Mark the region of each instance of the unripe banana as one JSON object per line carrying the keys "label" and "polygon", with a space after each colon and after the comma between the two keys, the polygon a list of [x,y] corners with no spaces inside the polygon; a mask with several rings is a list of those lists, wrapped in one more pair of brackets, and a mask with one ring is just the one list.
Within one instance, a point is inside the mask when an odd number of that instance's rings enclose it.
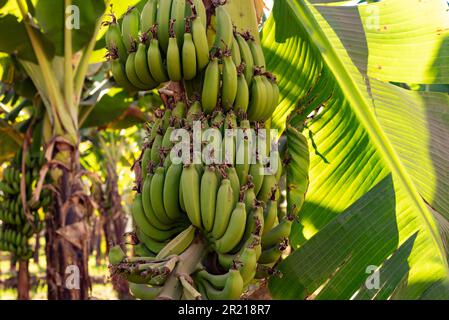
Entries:
{"label": "unripe banana", "polygon": [[284,240],[284,239],[289,237],[290,234],[293,221],[293,218],[289,216],[285,216],[277,226],[267,232],[262,238],[262,247],[265,249],[273,246],[279,243]]}
{"label": "unripe banana", "polygon": [[162,289],[162,287],[153,287],[146,284],[138,284],[130,282],[129,283],[129,288],[132,295],[137,298],[143,300],[153,300],[161,293]]}
{"label": "unripe banana", "polygon": [[135,87],[141,90],[147,90],[148,86],[140,81],[140,80],[137,75],[135,67],[135,62],[136,52],[130,52],[128,57],[127,60],[125,68],[126,72],[126,75],[129,81]]}
{"label": "unripe banana", "polygon": [[239,262],[242,264],[238,269],[241,275],[243,280],[244,286],[245,287],[253,280],[256,273],[257,265],[257,257],[256,250],[252,247],[245,247],[241,255],[240,254]]}
{"label": "unripe banana", "polygon": [[274,175],[266,175],[265,177],[264,175],[264,180],[260,191],[258,194],[258,200],[259,200],[265,203],[271,198],[273,191],[273,190],[277,189],[277,183],[276,176]]}
{"label": "unripe banana", "polygon": [[167,214],[164,207],[163,195],[165,176],[165,167],[158,167],[151,181],[151,192],[150,194],[151,204],[157,218],[162,222],[169,224],[172,220]]}
{"label": "unripe banana", "polygon": [[237,39],[234,37],[233,36],[232,43],[231,52],[233,61],[236,66],[237,66],[241,65],[242,61],[241,55],[240,52],[240,48],[238,44]]}
{"label": "unripe banana", "polygon": [[181,101],[177,102],[173,110],[172,115],[175,120],[175,126],[177,127],[181,127],[183,121],[186,116],[186,111],[187,107],[185,103]]}
{"label": "unripe banana", "polygon": [[203,110],[205,114],[211,114],[217,105],[219,92],[220,82],[219,64],[217,58],[213,57],[206,69],[205,75],[202,92],[202,104]]}
{"label": "unripe banana", "polygon": [[201,194],[200,198],[201,204],[201,211],[202,223],[206,231],[209,232],[213,229],[217,195],[218,185],[218,178],[215,171],[215,167],[207,167],[202,177],[201,182]]}
{"label": "unripe banana", "polygon": [[239,199],[240,195],[240,181],[237,173],[235,167],[230,167],[226,169],[226,171],[227,177],[230,181],[233,192],[233,197],[234,197],[233,201],[233,205],[234,207],[237,203]]}
{"label": "unripe banana", "polygon": [[201,21],[201,20],[195,17],[192,17],[191,24],[191,28],[192,38],[195,46],[196,52],[197,63],[198,71],[202,71],[209,63],[209,49],[205,25]]}
{"label": "unripe banana", "polygon": [[235,164],[237,175],[242,186],[248,182],[248,175],[250,167],[252,162],[253,152],[253,139],[251,130],[247,129],[243,129],[243,133],[239,133],[237,140],[239,142],[237,146],[236,161],[236,166]]}
{"label": "unripe banana", "polygon": [[224,50],[225,49],[231,48],[232,44],[233,36],[233,27],[231,18],[224,6],[219,6],[215,8],[216,24],[216,39],[215,37],[214,47],[220,48]]}
{"label": "unripe banana", "polygon": [[250,48],[253,58],[255,66],[256,66],[262,69],[262,71],[265,71],[266,65],[265,59],[261,45],[256,42],[254,38],[255,37],[250,37],[248,41],[248,44]]}
{"label": "unripe banana", "polygon": [[243,292],[243,280],[241,275],[238,270],[230,270],[229,275],[224,287],[221,291],[216,289],[210,284],[206,281],[202,281],[202,283],[205,288],[206,293],[208,298],[212,300],[238,300]]}
{"label": "unripe banana", "polygon": [[139,43],[137,51],[135,55],[135,68],[138,79],[144,84],[145,84],[148,90],[154,89],[158,85],[154,79],[152,77],[150,73],[148,64],[147,60],[147,56],[146,45],[143,43]]}
{"label": "unripe banana", "polygon": [[263,164],[258,161],[256,161],[256,163],[251,164],[250,170],[248,174],[252,176],[252,181],[254,185],[254,192],[257,196],[263,184],[264,178],[264,168]]}
{"label": "unripe banana", "polygon": [[122,40],[120,26],[116,20],[115,21],[115,17],[112,22],[109,23],[108,31],[106,33],[105,38],[106,42],[106,46],[109,50],[114,48],[117,52],[118,57],[121,63],[126,63],[127,57],[128,56],[126,47]]}
{"label": "unripe banana", "polygon": [[[195,8],[197,17],[199,17],[199,18],[205,29],[207,26],[207,14],[206,9],[202,0],[194,0],[192,1]],[[195,12],[192,12],[192,16],[193,14]]]}
{"label": "unripe banana", "polygon": [[173,220],[178,220],[181,216],[181,209],[179,206],[179,192],[181,175],[183,170],[183,164],[172,164],[168,169],[165,179],[163,191],[163,199],[165,211],[168,217]]}
{"label": "unripe banana", "polygon": [[156,257],[161,259],[166,258],[172,255],[179,255],[185,251],[190,245],[194,239],[196,230],[194,226],[190,226],[183,231],[166,245],[158,254]]}
{"label": "unripe banana", "polygon": [[170,36],[169,41],[167,53],[167,65],[168,75],[171,81],[178,82],[182,80],[182,74],[181,57],[180,52],[176,38]]}
{"label": "unripe banana", "polygon": [[236,66],[230,55],[225,54],[223,59],[222,78],[222,103],[224,110],[232,109],[237,93],[238,82],[238,78]]}
{"label": "unripe banana", "polygon": [[153,26],[156,22],[157,16],[157,0],[148,0],[144,7],[143,8],[141,14],[141,22],[140,29],[142,34],[147,33],[148,33]]}
{"label": "unripe banana", "polygon": [[200,189],[200,185],[201,181],[197,170],[193,164],[184,167],[181,177],[181,185],[185,209],[191,223],[198,228],[202,228],[201,218]]}
{"label": "unripe banana", "polygon": [[149,223],[145,216],[143,209],[142,200],[142,194],[137,194],[134,201],[132,208],[132,213],[133,219],[138,227],[142,230],[143,233],[157,241],[165,241],[171,237],[177,230],[163,231],[157,229]]}
{"label": "unripe banana", "polygon": [[171,13],[171,20],[173,20],[174,21],[173,30],[178,43],[178,47],[181,48],[183,47],[183,37],[185,29],[185,22],[184,17],[185,19],[186,5],[186,0],[173,0],[172,4]]}
{"label": "unripe banana", "polygon": [[264,84],[265,88],[266,96],[266,103],[265,112],[260,116],[261,121],[265,121],[271,117],[273,108],[275,101],[274,102],[275,97],[274,88],[271,82],[266,76],[262,76],[262,80]]}
{"label": "unripe banana", "polygon": [[242,35],[237,33],[236,36],[237,41],[240,49],[241,59],[242,57],[242,62],[244,62],[244,73],[246,81],[247,81],[248,87],[250,87],[252,83],[253,73],[254,62],[251,50]]}
{"label": "unripe banana", "polygon": [[262,117],[265,113],[267,109],[267,96],[266,87],[261,75],[259,75],[254,77],[251,89],[251,99],[248,110],[248,119],[251,121],[258,121],[262,120]]}
{"label": "unripe banana", "polygon": [[142,242],[145,246],[145,247],[155,254],[159,253],[168,243],[168,241],[160,242],[153,239],[149,236],[144,233],[140,228],[137,228],[136,233],[137,237],[141,243]]}
{"label": "unripe banana", "polygon": [[138,257],[150,257],[154,256],[154,253],[150,250],[148,249],[144,243],[140,243],[136,245],[135,244],[133,248],[134,252],[134,255]]}
{"label": "unripe banana", "polygon": [[162,120],[162,127],[164,132],[166,132],[168,129],[170,125],[171,119],[172,110],[167,108],[166,108],[164,112],[164,114]]}
{"label": "unripe banana", "polygon": [[128,91],[132,92],[136,92],[140,90],[140,89],[135,87],[128,79],[126,73],[125,66],[121,63],[119,59],[116,59],[112,61],[111,66],[112,74],[114,78],[118,85]]}
{"label": "unripe banana", "polygon": [[196,50],[195,46],[193,42],[192,35],[189,33],[184,33],[184,41],[182,49],[182,59],[183,75],[185,80],[190,80],[196,77],[197,71],[197,63]]}
{"label": "unripe banana", "polygon": [[158,39],[154,36],[150,41],[150,45],[148,51],[147,59],[150,71],[152,76],[157,82],[162,83],[167,82],[169,79],[163,63],[162,53],[161,53]]}
{"label": "unripe banana", "polygon": [[125,14],[122,23],[122,39],[125,46],[128,51],[130,51],[132,47],[133,42],[137,41],[139,33],[140,27],[140,14],[139,10],[135,7],[131,7]]}
{"label": "unripe banana", "polygon": [[239,202],[236,206],[232,213],[226,230],[223,236],[215,242],[214,246],[215,246],[217,252],[221,253],[225,253],[229,252],[235,248],[238,244],[242,238],[245,232],[246,222],[246,212],[245,203]]}
{"label": "unripe banana", "polygon": [[158,28],[157,32],[158,38],[160,45],[164,52],[167,52],[169,39],[170,21],[171,10],[172,4],[172,0],[159,0],[159,5],[157,19]]}
{"label": "unripe banana", "polygon": [[261,255],[258,260],[259,265],[260,264],[268,264],[273,263],[279,260],[285,248],[282,244],[278,244],[270,248],[263,250]]}
{"label": "unripe banana", "polygon": [[217,195],[215,215],[214,225],[211,233],[214,239],[220,239],[226,231],[234,206],[233,207],[234,199],[233,192],[230,181],[229,179],[223,179],[219,188]]}
{"label": "unripe banana", "polygon": [[213,274],[204,269],[202,269],[196,273],[196,277],[207,281],[215,288],[218,289],[222,289],[225,287],[227,279],[229,276],[229,270],[227,273],[221,274]]}
{"label": "unripe banana", "polygon": [[267,234],[273,227],[276,221],[278,214],[278,205],[277,201],[272,198],[273,199],[269,200],[265,210],[264,217],[264,229],[262,234],[263,236]]}
{"label": "unripe banana", "polygon": [[114,265],[117,265],[121,263],[126,257],[126,256],[121,247],[117,245],[118,246],[114,246],[109,249],[109,255],[108,253],[110,265],[111,264]]}
{"label": "unripe banana", "polygon": [[158,219],[158,217],[154,211],[151,201],[151,182],[154,174],[148,174],[144,182],[142,189],[142,202],[144,210],[145,215],[148,221],[156,228],[164,231],[172,229],[173,227],[168,220],[164,220],[164,222]]}
{"label": "unripe banana", "polygon": [[153,142],[153,144],[151,148],[151,161],[154,166],[158,166],[159,165],[161,160],[160,155],[160,149],[162,145],[163,137],[162,135],[158,133],[155,138]]}
{"label": "unripe banana", "polygon": [[198,121],[201,118],[202,114],[202,107],[200,102],[198,101],[194,101],[190,107],[187,113],[186,120],[186,124],[187,126],[192,127],[194,121]]}
{"label": "unripe banana", "polygon": [[243,74],[239,74],[237,80],[237,91],[235,100],[234,105],[234,109],[236,113],[246,113],[248,109],[249,103],[249,90],[247,82]]}

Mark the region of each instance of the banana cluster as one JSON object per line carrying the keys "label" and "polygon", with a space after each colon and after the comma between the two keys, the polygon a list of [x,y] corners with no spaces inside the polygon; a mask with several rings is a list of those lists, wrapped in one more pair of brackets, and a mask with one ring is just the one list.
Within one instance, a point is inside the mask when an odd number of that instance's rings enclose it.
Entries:
{"label": "banana cluster", "polygon": [[[270,269],[278,262],[287,246],[293,218],[278,211],[280,194],[279,184],[282,174],[282,162],[278,151],[268,154],[275,159],[277,170],[266,174],[263,169],[267,167],[258,157],[252,159],[251,145],[253,141],[268,149],[269,139],[259,140],[257,135],[269,135],[269,130],[251,131],[256,123],[239,119],[234,111],[223,112],[216,110],[211,114],[204,113],[200,100],[187,104],[181,101],[164,109],[156,110],[156,120],[149,125],[147,139],[140,158],[137,164],[141,173],[137,180],[137,193],[132,208],[132,214],[135,225],[135,258],[126,258],[122,252],[112,252],[113,273],[122,274],[131,284],[132,292],[138,297],[157,297],[163,290],[165,282],[178,263],[177,257],[182,256],[198,237],[208,246],[202,258],[189,275],[192,279],[178,279],[184,288],[183,297],[210,299],[238,299],[254,278],[267,276],[261,271]],[[198,122],[202,133],[212,128],[218,132],[220,157],[199,157],[200,161],[188,164],[175,162],[170,155],[174,145],[172,136],[175,129],[184,129],[191,136],[195,134],[194,127]],[[228,129],[234,129],[242,135],[228,136]],[[189,147],[191,158],[195,158],[195,151]],[[255,137],[248,132],[257,132]]]}
{"label": "banana cluster", "polygon": [[131,7],[124,16],[121,25],[112,14],[112,21],[106,23],[109,27],[105,37],[113,76],[118,85],[130,91],[151,90],[168,81],[191,81],[202,82],[201,103],[204,113],[211,114],[216,110],[233,110],[238,114],[247,115],[249,120],[263,122],[270,118],[279,101],[279,89],[274,75],[266,71],[266,64],[262,48],[249,32],[240,33],[235,30],[230,16],[221,1],[213,1],[215,8],[214,14],[211,19],[214,25],[212,29],[207,26],[208,17],[202,0],[148,0],[141,13],[136,7]]}
{"label": "banana cluster", "polygon": [[[11,165],[3,171],[3,181],[0,181],[0,195],[1,199],[0,210],[0,250],[13,252],[17,258],[25,260],[32,256],[32,250],[28,244],[28,240],[33,234],[43,229],[43,222],[40,218],[39,213],[40,208],[48,206],[51,202],[50,194],[46,191],[42,192],[42,199],[37,203],[29,203],[31,218],[26,217],[23,207],[20,191],[21,177],[22,175],[20,170],[22,161],[21,152],[18,152]],[[42,153],[40,157],[32,157],[28,155],[26,158],[26,171],[25,180],[27,195],[31,197],[31,191],[39,175],[38,168],[40,168],[44,160]]]}

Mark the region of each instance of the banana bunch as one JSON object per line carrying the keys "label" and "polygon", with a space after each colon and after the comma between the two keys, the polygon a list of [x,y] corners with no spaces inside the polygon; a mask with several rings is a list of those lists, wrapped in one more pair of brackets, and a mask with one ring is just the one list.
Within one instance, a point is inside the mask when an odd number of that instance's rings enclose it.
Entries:
{"label": "banana bunch", "polygon": [[207,17],[205,8],[202,0],[148,0],[140,13],[137,7],[130,7],[124,16],[120,26],[115,16],[111,13],[112,21],[103,23],[109,27],[105,38],[108,51],[107,57],[111,60],[111,70],[117,84],[129,91],[136,91],[151,90],[168,81],[192,80],[209,64],[209,49],[207,37]]}
{"label": "banana bunch", "polygon": [[[207,24],[207,14],[202,0],[148,0],[141,13],[136,7],[130,7],[120,25],[112,13],[112,21],[104,23],[109,26],[106,34],[107,56],[111,61],[111,68],[115,81],[122,87],[130,91],[152,90],[168,80],[174,82],[195,80],[202,81],[201,102],[204,113],[212,114],[214,110],[221,109],[227,111],[232,109],[239,114],[247,114],[249,120],[263,122],[270,118],[279,101],[279,89],[274,75],[266,71],[266,63],[261,46],[249,32],[238,33],[233,26],[231,18],[221,1],[212,1],[215,8],[214,19],[214,33]],[[213,32],[212,42],[208,40]]]}
{"label": "banana bunch", "polygon": [[[189,278],[177,279],[184,291],[180,297],[211,299],[238,299],[243,292],[258,274],[258,269],[271,268],[279,261],[288,243],[293,217],[284,215],[278,210],[280,194],[279,184],[282,174],[282,163],[278,150],[267,156],[272,156],[278,170],[264,172],[268,165],[251,152],[252,143],[269,150],[268,141],[259,139],[259,135],[269,135],[269,130],[252,130],[256,124],[246,120],[240,120],[232,110],[225,112],[218,110],[209,115],[205,113],[200,101],[185,102],[179,101],[155,112],[156,119],[148,127],[148,133],[141,156],[135,166],[139,168],[136,183],[137,194],[132,205],[132,214],[135,225],[134,238],[134,257],[128,258],[121,253],[114,257],[113,273],[120,274],[131,283],[135,284],[138,297],[157,297],[162,293],[177,265],[183,261],[182,257],[197,240],[207,244],[201,258],[189,272]],[[187,164],[175,162],[172,153],[174,149],[173,134],[176,129],[183,129],[191,136],[195,135],[195,122],[200,124],[201,134],[205,136],[209,129],[214,129],[219,147],[209,154],[205,151],[199,157],[200,161]],[[191,160],[197,155],[194,149],[188,146]],[[236,136],[227,135],[230,129],[236,130]],[[161,276],[160,267],[165,270]],[[203,144],[204,151],[209,147]]]}
{"label": "banana bunch", "polygon": [[[1,222],[0,229],[0,250],[13,252],[18,259],[28,260],[32,255],[32,250],[28,243],[28,239],[32,237],[34,233],[42,231],[43,226],[43,222],[39,214],[39,210],[48,206],[51,202],[51,197],[48,190],[44,190],[41,195],[41,199],[36,204],[29,201],[28,205],[30,209],[31,219],[25,215],[25,211],[22,204],[20,189],[22,174],[20,170],[22,162],[22,152],[18,152],[11,164],[3,172],[3,179],[0,183],[0,196],[1,200],[0,207],[0,218]],[[32,156],[28,153],[25,159],[26,167],[25,179],[26,189],[26,194],[31,198],[32,189],[36,183],[39,176],[38,168],[42,166],[44,160],[43,153],[38,156]]]}

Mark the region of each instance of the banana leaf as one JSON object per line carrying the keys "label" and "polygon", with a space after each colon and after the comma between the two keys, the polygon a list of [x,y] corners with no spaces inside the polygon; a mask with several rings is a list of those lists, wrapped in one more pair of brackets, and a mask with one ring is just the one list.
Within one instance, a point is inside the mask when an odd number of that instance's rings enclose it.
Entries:
{"label": "banana leaf", "polygon": [[[275,1],[273,11],[262,32],[262,41],[269,69],[278,76],[282,99],[273,117],[273,125],[284,130],[287,117],[291,126],[301,128],[308,141],[310,152],[310,186],[292,234],[293,253],[278,266],[283,277],[273,277],[268,286],[275,299],[449,299],[449,275],[447,263],[447,225],[449,217],[449,151],[449,98],[447,94],[411,91],[383,81],[408,81],[414,77],[425,83],[447,82],[447,70],[441,61],[447,60],[447,50],[439,48],[445,41],[435,42],[434,26],[444,26],[446,11],[441,1],[417,1],[389,0],[357,6],[342,6],[337,3],[323,5],[324,1],[285,0]],[[386,53],[392,45],[398,51],[395,57],[416,55],[428,62],[433,59],[434,63],[417,66],[411,59],[382,61],[385,73],[374,72],[377,61],[381,61],[380,52],[385,45]],[[366,6],[381,6],[377,12],[380,23],[391,21],[392,33],[366,30]],[[408,42],[417,42],[421,48],[411,54]],[[403,11],[394,14],[388,9],[401,7]],[[374,286],[369,285],[374,273],[378,279]],[[440,35],[449,36],[446,29]],[[399,38],[399,33],[411,36]]]}

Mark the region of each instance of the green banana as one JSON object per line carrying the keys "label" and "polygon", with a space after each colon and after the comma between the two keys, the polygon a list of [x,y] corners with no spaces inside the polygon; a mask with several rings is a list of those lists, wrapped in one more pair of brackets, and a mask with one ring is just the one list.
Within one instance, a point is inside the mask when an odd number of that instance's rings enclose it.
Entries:
{"label": "green banana", "polygon": [[252,178],[252,182],[254,185],[254,191],[256,195],[257,196],[263,184],[264,178],[264,168],[263,164],[258,161],[256,161],[256,163],[251,164],[249,172],[249,176],[250,174]]}
{"label": "green banana", "polygon": [[135,87],[128,79],[126,73],[125,66],[121,63],[119,59],[114,59],[116,60],[112,60],[111,66],[112,74],[114,78],[118,85],[128,91],[132,92],[136,92],[140,90],[140,89]]}
{"label": "green banana", "polygon": [[184,17],[185,19],[186,5],[186,0],[172,0],[171,16],[171,20],[173,20],[174,21],[173,30],[176,36],[175,36],[177,40],[179,49],[180,48],[182,48],[183,44],[183,37],[185,29],[185,22]]}
{"label": "green banana", "polygon": [[218,274],[220,275],[213,274],[204,269],[202,269],[196,273],[196,277],[200,279],[205,280],[211,284],[214,288],[218,289],[222,289],[225,287],[227,279],[229,276],[229,270],[227,273],[223,274]]}
{"label": "green banana", "polygon": [[235,167],[228,167],[226,170],[227,178],[230,180],[231,186],[233,190],[233,194],[234,198],[233,205],[234,207],[236,205],[239,199],[240,195],[240,181],[238,177],[237,171],[236,171]]}
{"label": "green banana", "polygon": [[162,83],[167,82],[169,79],[163,63],[162,53],[161,53],[158,40],[156,37],[156,31],[150,41],[150,45],[148,49],[147,59],[150,71],[152,76],[157,82]]}
{"label": "green banana", "polygon": [[160,251],[156,257],[161,259],[166,258],[172,255],[179,255],[185,251],[190,245],[193,241],[195,236],[196,228],[191,225],[172,240]]}
{"label": "green banana", "polygon": [[258,194],[258,200],[259,200],[265,203],[271,198],[273,191],[273,190],[277,189],[277,183],[276,176],[274,175],[265,175],[263,181],[262,186]]}
{"label": "green banana", "polygon": [[183,121],[186,116],[186,109],[187,107],[185,103],[181,101],[177,102],[172,112],[172,115],[175,120],[175,126],[180,127],[181,127]]}
{"label": "green banana", "polygon": [[137,298],[143,300],[154,300],[161,292],[162,291],[162,287],[156,287],[150,286],[146,284],[138,284],[130,282],[129,283],[129,288],[132,295]]}
{"label": "green banana", "polygon": [[142,199],[142,194],[137,194],[134,201],[132,208],[132,213],[133,219],[138,227],[142,230],[143,233],[157,241],[165,241],[171,237],[177,230],[162,231],[152,226],[146,218],[143,210]]}
{"label": "green banana", "polygon": [[254,77],[251,89],[251,100],[248,109],[248,119],[251,121],[261,121],[266,110],[267,106],[267,95],[265,83],[260,75],[254,76]]}
{"label": "green banana", "polygon": [[148,174],[144,182],[142,189],[142,202],[144,210],[145,215],[147,219],[150,223],[152,225],[156,228],[164,231],[169,230],[173,227],[171,223],[167,223],[169,220],[164,220],[164,222],[160,221],[154,210],[152,206],[151,199],[151,185],[153,174]]}
{"label": "green banana", "polygon": [[266,235],[268,231],[270,231],[273,227],[276,221],[278,214],[278,204],[276,200],[272,198],[272,199],[269,200],[267,205],[265,209],[264,218],[264,229],[262,235]]}
{"label": "green banana", "polygon": [[158,28],[157,32],[158,38],[160,45],[164,52],[167,52],[168,44],[169,40],[170,20],[171,10],[172,4],[172,0],[159,0],[159,5],[157,19]]}
{"label": "green banana", "polygon": [[255,276],[257,267],[257,255],[256,250],[252,247],[245,247],[242,253],[239,258],[239,263],[240,261],[241,265],[238,269],[241,275],[243,280],[244,286],[247,286]]}
{"label": "green banana", "polygon": [[158,167],[156,170],[154,175],[151,181],[151,191],[150,195],[151,203],[153,209],[156,215],[159,220],[165,223],[173,221],[167,214],[164,207],[163,195],[165,176],[165,167]]}
{"label": "green banana", "polygon": [[125,46],[128,51],[130,51],[132,47],[133,42],[137,41],[140,29],[140,13],[137,7],[130,7],[127,12],[126,12],[122,22],[122,39]]}
{"label": "green banana", "polygon": [[236,98],[238,85],[238,78],[236,66],[229,51],[224,55],[223,61],[222,76],[222,93],[221,95],[223,108],[226,110],[232,109],[234,102]]}
{"label": "green banana", "polygon": [[213,57],[206,69],[205,75],[205,79],[203,84],[202,95],[201,99],[202,103],[203,110],[205,114],[211,114],[217,105],[219,92],[220,80],[220,76],[218,58]]}
{"label": "green banana", "polygon": [[236,66],[237,66],[241,65],[242,61],[242,57],[241,57],[239,45],[236,38],[234,37],[233,36],[232,43],[231,52],[233,61]]}
{"label": "green banana", "polygon": [[220,48],[223,50],[228,49],[232,47],[233,33],[233,27],[231,18],[224,6],[219,6],[215,8],[216,24],[216,36],[214,44],[214,47]]}
{"label": "green banana", "polygon": [[193,42],[192,34],[187,31],[184,35],[184,41],[182,49],[182,58],[183,76],[185,80],[191,80],[196,77],[197,71],[197,63],[196,50],[195,46]]}
{"label": "green banana", "polygon": [[153,239],[149,236],[144,233],[140,228],[137,228],[136,233],[137,237],[141,243],[143,243],[150,251],[155,253],[156,254],[162,250],[168,243],[168,241],[164,239],[164,242],[160,242]]}
{"label": "green banana", "polygon": [[201,281],[204,287],[208,298],[212,300],[238,300],[243,292],[243,280],[241,275],[238,270],[230,270],[224,287],[221,291],[216,289],[210,284],[206,281]]}
{"label": "green banana", "polygon": [[151,150],[151,162],[154,166],[158,166],[159,165],[161,161],[160,154],[160,149],[162,145],[163,137],[162,135],[158,133],[155,138],[152,145]]}
{"label": "green banana", "polygon": [[236,113],[242,113],[246,114],[249,104],[249,90],[247,82],[243,73],[240,73],[237,78],[237,90],[236,97],[234,103],[234,109]]}
{"label": "green banana", "polygon": [[202,223],[206,231],[209,232],[212,230],[214,222],[215,211],[216,205],[216,198],[218,187],[218,178],[214,167],[207,167],[202,177],[201,182],[201,190],[200,194]]}
{"label": "green banana", "polygon": [[191,28],[192,38],[195,46],[196,52],[197,63],[198,71],[202,71],[209,63],[209,49],[205,25],[201,21],[201,20],[194,16],[191,21]]}
{"label": "green banana", "polygon": [[108,253],[110,265],[111,264],[113,265],[117,265],[121,263],[126,257],[126,256],[121,247],[119,246],[114,246],[109,249],[109,255]]}
{"label": "green banana", "polygon": [[244,64],[244,72],[245,78],[249,87],[251,86],[252,82],[253,75],[254,61],[251,50],[246,41],[241,34],[237,33],[235,34],[240,50],[241,57]]}
{"label": "green banana", "polygon": [[126,47],[122,40],[121,32],[119,23],[116,20],[114,16],[112,21],[108,23],[108,30],[105,35],[106,47],[110,50],[115,49],[119,58],[121,63],[126,63],[127,56],[128,56]]}
{"label": "green banana", "polygon": [[265,86],[266,96],[266,104],[265,111],[261,116],[261,121],[265,121],[270,118],[272,114],[273,106],[275,104],[274,99],[275,99],[274,92],[274,88],[271,82],[266,76],[262,76],[262,80]]}
{"label": "green banana", "polygon": [[223,236],[226,231],[234,206],[233,205],[234,198],[233,194],[233,190],[229,179],[223,179],[217,193],[215,216],[214,225],[211,233],[214,239],[219,239]]}
{"label": "green banana", "polygon": [[134,252],[134,255],[138,257],[150,257],[154,256],[154,253],[149,249],[147,247],[144,243],[140,243],[136,245],[135,244],[133,248]]}
{"label": "green banana", "polygon": [[201,218],[200,197],[200,184],[201,182],[199,174],[195,166],[191,164],[184,167],[181,177],[181,185],[184,205],[189,219],[193,225],[199,228],[202,228]]}
{"label": "green banana", "polygon": [[232,213],[226,230],[223,236],[215,242],[214,246],[215,246],[217,252],[222,253],[227,253],[234,249],[238,244],[242,238],[245,232],[246,220],[246,212],[245,203],[239,202],[236,206]]}
{"label": "green banana", "polygon": [[200,102],[198,101],[194,101],[190,107],[187,113],[186,120],[186,125],[190,127],[194,126],[193,125],[193,122],[198,120],[201,118],[202,114],[202,107]]}
{"label": "green banana", "polygon": [[173,164],[168,168],[165,180],[163,190],[163,199],[165,211],[168,217],[173,220],[178,220],[181,216],[181,209],[179,206],[179,192],[181,175],[183,170],[183,164]]}
{"label": "green banana", "polygon": [[182,80],[182,74],[181,57],[179,48],[178,43],[174,34],[171,29],[167,53],[167,65],[168,75],[171,81],[177,82]]}
{"label": "green banana", "polygon": [[258,260],[259,265],[260,264],[268,264],[273,263],[279,260],[285,248],[283,244],[278,244],[270,248],[266,249],[263,250]]}
{"label": "green banana", "polygon": [[153,26],[156,22],[157,16],[157,9],[158,1],[156,0],[148,0],[144,7],[143,8],[141,14],[141,19],[140,30],[142,34],[147,33],[148,33]]}
{"label": "green banana", "polygon": [[265,71],[266,65],[265,59],[261,45],[257,43],[255,39],[251,36],[248,40],[248,44],[252,54],[255,66],[256,66],[262,69],[262,71]]}
{"label": "green banana", "polygon": [[262,247],[265,249],[274,246],[274,245],[279,243],[286,238],[288,238],[290,234],[293,221],[293,219],[291,216],[287,216],[282,219],[278,225],[267,232],[263,235],[262,240]]}
{"label": "green banana", "polygon": [[207,26],[207,14],[206,9],[202,0],[192,0],[194,1],[189,1],[189,3],[193,4],[194,8],[195,8],[195,12],[192,12],[192,15],[196,17],[199,17],[199,19],[204,27],[205,29]]}
{"label": "green banana", "polygon": [[144,84],[145,84],[148,90],[154,89],[158,85],[152,77],[150,73],[147,59],[147,55],[146,46],[144,43],[139,43],[137,51],[135,55],[135,68],[136,74],[139,80]]}
{"label": "green banana", "polygon": [[126,74],[127,77],[129,81],[135,87],[141,90],[147,90],[148,86],[140,81],[140,80],[137,75],[135,67],[135,62],[136,52],[134,51],[135,52],[130,52],[125,66]]}
{"label": "green banana", "polygon": [[254,161],[252,160],[253,154],[253,139],[251,130],[243,129],[244,132],[242,134],[238,134],[238,141],[240,142],[237,147],[236,160],[236,171],[238,175],[241,185],[245,185],[248,181],[248,175],[251,164]]}

